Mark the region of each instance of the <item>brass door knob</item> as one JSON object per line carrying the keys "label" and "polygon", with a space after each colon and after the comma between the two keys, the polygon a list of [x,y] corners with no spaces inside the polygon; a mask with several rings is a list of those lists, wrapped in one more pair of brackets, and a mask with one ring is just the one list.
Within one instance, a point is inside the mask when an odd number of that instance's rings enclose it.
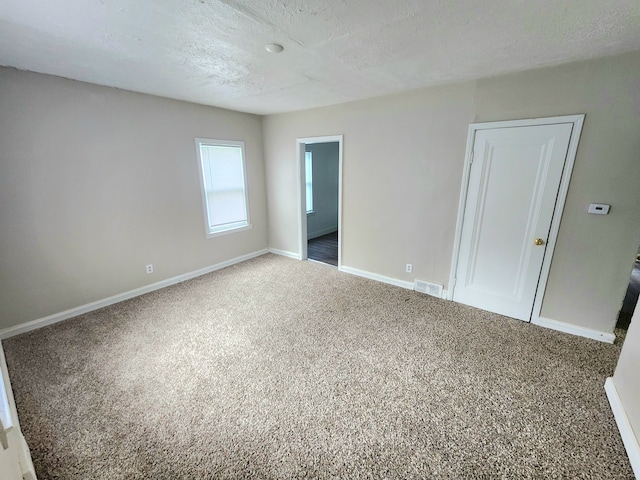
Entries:
{"label": "brass door knob", "polygon": [[536,238],[534,241],[534,245],[538,246],[543,245],[545,244],[544,240],[540,238]]}

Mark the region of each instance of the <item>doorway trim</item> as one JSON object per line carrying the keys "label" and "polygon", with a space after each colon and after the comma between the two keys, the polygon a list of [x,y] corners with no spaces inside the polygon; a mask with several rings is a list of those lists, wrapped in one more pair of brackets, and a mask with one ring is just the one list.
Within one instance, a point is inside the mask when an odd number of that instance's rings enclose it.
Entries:
{"label": "doorway trim", "polygon": [[574,164],[585,116],[584,114],[563,116],[491,122],[473,123],[469,125],[457,219],[448,290],[448,299],[452,301],[456,282],[456,274],[460,249],[463,219],[466,204],[474,142],[477,131],[482,130],[557,124],[573,124],[572,130],[551,224],[546,248],[534,301],[530,322],[534,324],[544,324],[548,323],[547,319],[541,319],[540,315],[554,251],[556,243]]}
{"label": "doorway trim", "polygon": [[338,186],[338,270],[342,265],[342,198],[343,166],[343,135],[331,135],[329,136],[305,137],[296,139],[296,148],[298,184],[298,233],[300,260],[304,260],[308,259],[307,242],[306,186],[305,167],[305,145],[310,144],[329,143],[338,142],[339,165]]}

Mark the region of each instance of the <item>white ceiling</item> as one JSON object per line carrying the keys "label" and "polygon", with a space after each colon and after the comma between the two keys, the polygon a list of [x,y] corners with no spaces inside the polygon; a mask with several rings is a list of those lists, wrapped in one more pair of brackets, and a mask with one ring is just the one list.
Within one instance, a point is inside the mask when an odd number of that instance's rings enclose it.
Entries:
{"label": "white ceiling", "polygon": [[[439,84],[640,49],[640,0],[154,0],[1,0],[0,5],[0,61],[2,65],[193,102],[261,114],[290,111],[338,103]],[[286,49],[280,54],[267,54],[264,45],[273,42],[282,44]]]}

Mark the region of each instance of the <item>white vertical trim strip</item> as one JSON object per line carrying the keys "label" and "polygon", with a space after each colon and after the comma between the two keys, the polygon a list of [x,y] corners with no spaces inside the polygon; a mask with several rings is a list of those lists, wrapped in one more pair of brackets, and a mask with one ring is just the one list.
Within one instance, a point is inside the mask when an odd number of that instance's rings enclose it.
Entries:
{"label": "white vertical trim strip", "polygon": [[635,476],[640,480],[640,444],[634,432],[616,388],[614,378],[610,377],[606,379],[604,387],[619,431]]}
{"label": "white vertical trim strip", "polygon": [[342,135],[339,135],[339,168],[338,191],[338,269],[342,264],[342,241],[343,227],[342,223],[343,187],[343,146],[344,140]]}
{"label": "white vertical trim strip", "polygon": [[2,414],[2,420],[5,430],[7,430],[13,426],[19,428],[20,428],[15,402],[11,386],[5,354],[1,342],[0,343],[0,407]]}
{"label": "white vertical trim strip", "polygon": [[476,129],[475,124],[471,124],[468,130],[467,143],[464,162],[462,182],[461,187],[456,225],[449,282],[448,286],[448,295],[452,300],[456,282],[456,274],[461,240],[463,220],[467,197],[469,180],[472,160]]}
{"label": "white vertical trim strip", "polygon": [[305,143],[299,138],[296,142],[296,167],[298,182],[297,181],[298,209],[298,246],[299,252],[297,257],[301,260],[307,260],[307,237],[306,239],[307,227],[306,201],[305,197],[306,193],[306,180]]}

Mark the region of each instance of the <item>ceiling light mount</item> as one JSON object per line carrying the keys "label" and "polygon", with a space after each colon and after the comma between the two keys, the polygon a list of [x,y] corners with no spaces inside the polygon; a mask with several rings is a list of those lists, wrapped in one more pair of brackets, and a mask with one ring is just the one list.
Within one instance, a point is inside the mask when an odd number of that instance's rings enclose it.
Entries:
{"label": "ceiling light mount", "polygon": [[265,46],[266,51],[270,53],[279,53],[283,51],[285,49],[282,45],[274,43],[270,43]]}

